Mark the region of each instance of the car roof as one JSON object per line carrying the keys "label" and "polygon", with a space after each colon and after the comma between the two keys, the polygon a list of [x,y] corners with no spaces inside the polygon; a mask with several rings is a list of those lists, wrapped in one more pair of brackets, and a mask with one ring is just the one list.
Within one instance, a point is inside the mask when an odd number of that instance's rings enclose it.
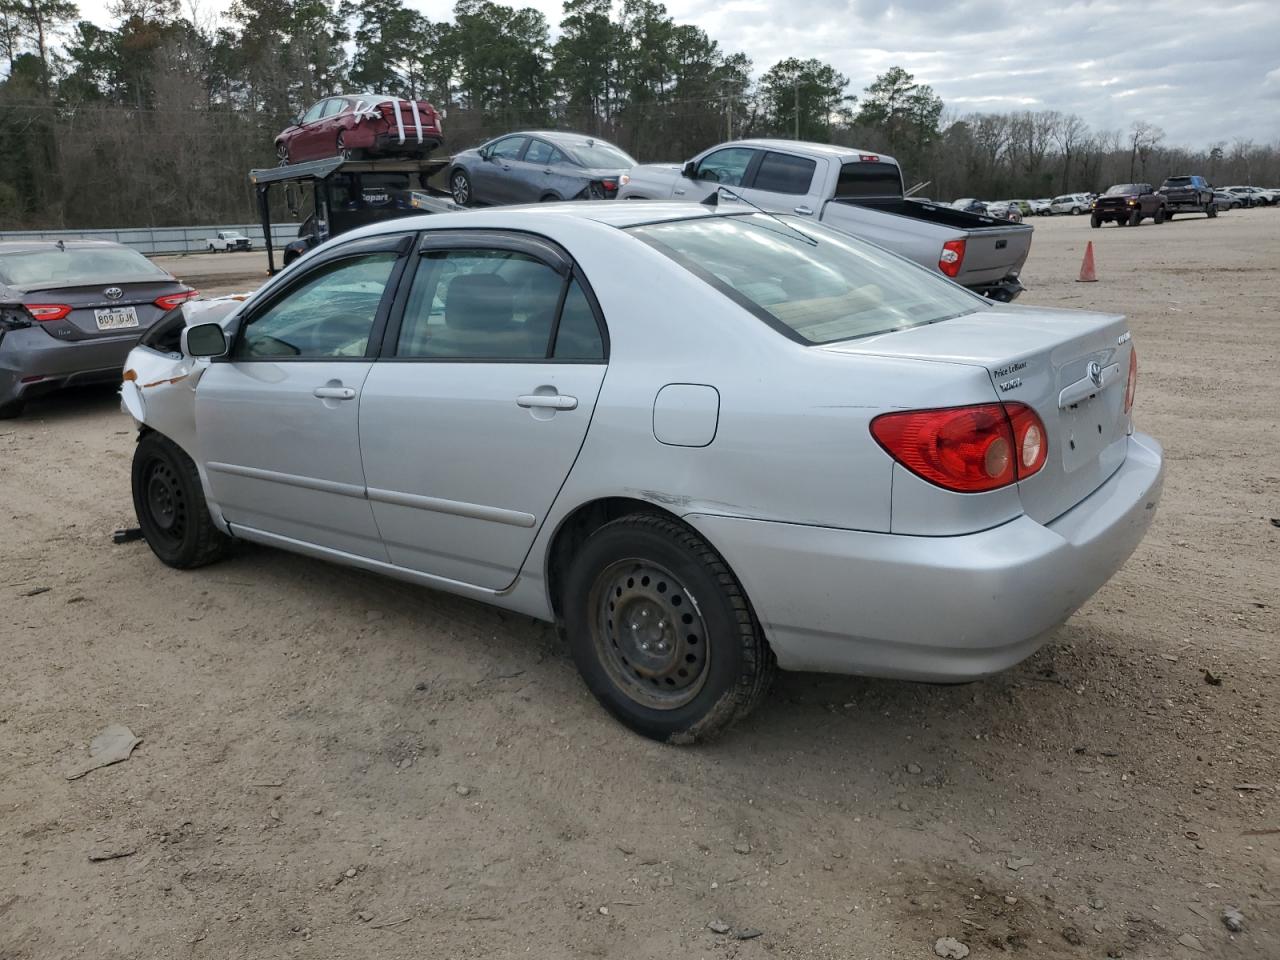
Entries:
{"label": "car roof", "polygon": [[62,245],[61,249],[82,249],[105,248],[131,249],[125,245],[105,240],[76,238],[63,240],[26,239],[20,240],[0,240],[0,255],[8,253],[30,252],[44,250],[59,249],[59,241]]}
{"label": "car roof", "polygon": [[601,137],[569,131],[541,130],[526,130],[504,134],[493,139],[504,139],[510,136],[520,136],[535,137],[570,146],[578,146],[593,143],[600,143],[617,147],[611,142]]}

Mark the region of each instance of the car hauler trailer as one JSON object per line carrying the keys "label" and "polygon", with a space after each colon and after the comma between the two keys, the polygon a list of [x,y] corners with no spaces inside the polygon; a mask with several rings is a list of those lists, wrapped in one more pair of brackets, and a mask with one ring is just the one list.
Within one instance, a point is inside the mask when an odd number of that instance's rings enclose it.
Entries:
{"label": "car hauler trailer", "polygon": [[312,195],[311,213],[300,225],[298,240],[286,246],[282,260],[283,267],[307,250],[341,233],[367,224],[414,214],[444,212],[459,209],[447,195],[428,186],[429,178],[448,164],[449,159],[346,160],[336,156],[331,158],[250,171],[249,178],[255,188],[265,240],[269,275],[277,272],[271,229],[271,187],[283,184],[291,213],[296,217],[299,207],[296,191],[310,188]]}

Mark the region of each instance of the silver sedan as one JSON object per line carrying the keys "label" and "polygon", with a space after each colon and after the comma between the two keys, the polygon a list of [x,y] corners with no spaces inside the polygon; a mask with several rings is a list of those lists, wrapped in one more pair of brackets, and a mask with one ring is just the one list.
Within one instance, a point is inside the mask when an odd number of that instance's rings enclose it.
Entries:
{"label": "silver sedan", "polygon": [[775,667],[939,681],[968,680],[1001,671],[1026,657],[1117,570],[1143,537],[1162,491],[1162,448],[1132,426],[1137,356],[1123,316],[997,305],[890,253],[811,222],[693,205],[591,203],[456,213],[383,223],[335,238],[242,303],[192,304],[187,319],[130,354],[122,399],[141,427],[133,464],[133,500],[148,543],[162,562],[185,569],[217,560],[238,540],[282,548],[474,598],[560,625],[589,690],[621,721],[648,737],[684,742],[714,734],[762,700]]}
{"label": "silver sedan", "polygon": [[635,166],[637,162],[618,147],[598,138],[558,131],[531,131],[504,135],[473,149],[462,151],[451,159],[447,178],[454,201],[461,206],[511,204],[583,199],[616,199],[621,175]]}

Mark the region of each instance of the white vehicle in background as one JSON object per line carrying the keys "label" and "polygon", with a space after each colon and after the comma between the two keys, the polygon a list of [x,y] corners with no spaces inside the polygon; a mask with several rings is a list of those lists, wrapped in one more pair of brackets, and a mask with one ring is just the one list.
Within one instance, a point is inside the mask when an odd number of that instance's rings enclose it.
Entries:
{"label": "white vehicle in background", "polygon": [[1052,199],[1046,198],[1042,199],[1032,199],[1028,201],[1032,209],[1032,213],[1037,216],[1046,216],[1051,214]]}
{"label": "white vehicle in background", "polygon": [[993,201],[986,204],[987,215],[994,218],[1020,223],[1023,218],[1022,213],[1015,201]]}
{"label": "white vehicle in background", "polygon": [[1092,197],[1088,194],[1080,193],[1061,195],[1054,198],[1050,204],[1050,213],[1055,215],[1062,214],[1081,215],[1089,211]]}
{"label": "white vehicle in background", "polygon": [[849,147],[785,140],[753,139],[720,144],[681,164],[652,164],[636,166],[619,179],[618,199],[698,201],[802,216],[877,244],[989,298],[1008,302],[1023,291],[1019,276],[1031,245],[1032,228],[905,197],[901,170],[894,158]]}
{"label": "white vehicle in background", "polygon": [[219,230],[215,236],[206,240],[206,248],[208,252],[244,252],[252,249],[251,239],[239,231],[231,230]]}

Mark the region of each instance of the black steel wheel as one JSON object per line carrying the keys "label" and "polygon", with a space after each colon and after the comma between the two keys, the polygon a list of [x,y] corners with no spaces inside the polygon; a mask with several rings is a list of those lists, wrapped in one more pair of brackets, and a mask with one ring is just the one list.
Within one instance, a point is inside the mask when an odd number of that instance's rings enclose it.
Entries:
{"label": "black steel wheel", "polygon": [[172,567],[183,569],[201,566],[222,558],[232,542],[213,525],[195,464],[179,447],[161,434],[151,432],[141,436],[135,450],[132,467],[132,490],[136,516],[148,545],[161,561]]}
{"label": "black steel wheel", "polygon": [[574,659],[590,691],[616,718],[638,733],[659,740],[686,744],[713,736],[747,714],[764,696],[775,670],[773,656],[738,581],[718,554],[692,530],[664,516],[642,514],[623,517],[599,528],[584,543],[570,565],[561,594],[563,622]]}
{"label": "black steel wheel", "polygon": [[472,201],[472,187],[468,174],[463,170],[457,169],[450,175],[450,191],[457,206],[465,207],[470,205]]}

